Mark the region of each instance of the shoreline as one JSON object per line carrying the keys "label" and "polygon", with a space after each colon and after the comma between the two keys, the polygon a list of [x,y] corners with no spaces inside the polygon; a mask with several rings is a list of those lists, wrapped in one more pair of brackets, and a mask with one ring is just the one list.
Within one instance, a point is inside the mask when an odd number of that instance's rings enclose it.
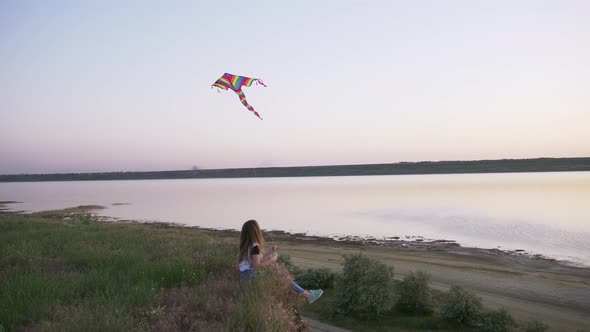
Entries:
{"label": "shoreline", "polygon": [[[521,249],[512,250],[506,249],[486,248],[463,246],[453,240],[429,240],[417,239],[413,240],[393,239],[387,239],[381,240],[374,237],[347,236],[336,239],[328,236],[309,235],[305,233],[292,233],[281,230],[263,230],[266,242],[302,242],[319,245],[357,247],[355,248],[379,248],[411,252],[439,252],[459,257],[471,257],[501,259],[508,260],[528,267],[547,268],[554,266],[559,268],[584,270],[590,272],[590,266],[582,265],[570,261],[557,259],[538,254],[533,254]],[[147,222],[156,225],[179,225],[177,226],[165,226],[191,229],[195,229],[228,237],[239,237],[240,231],[231,229],[219,229],[196,226],[189,226],[175,223]],[[266,235],[270,234],[270,238]]]}
{"label": "shoreline", "polygon": [[[426,239],[421,236],[391,236],[380,239],[373,236],[345,235],[332,236],[312,235],[305,233],[292,233],[287,231],[274,229],[263,229],[264,235],[270,235],[265,240],[294,241],[300,241],[330,245],[334,245],[378,247],[419,252],[424,251],[436,251],[458,256],[473,256],[492,257],[510,259],[521,264],[533,267],[548,267],[554,265],[566,268],[590,270],[590,266],[577,262],[554,258],[538,253],[532,253],[522,249],[506,249],[463,246],[454,240],[440,239]],[[94,213],[93,216],[98,218],[99,222],[116,223],[138,223],[165,228],[171,228],[194,229],[218,234],[224,236],[234,236],[239,237],[240,231],[235,229],[214,228],[188,225],[176,222],[164,222],[156,220],[140,220],[126,219]],[[98,211],[105,209],[105,206],[97,205],[86,205],[62,209],[33,212],[29,211],[11,211],[6,204],[22,203],[17,201],[0,201],[0,214],[26,214],[68,218],[68,214],[73,215]],[[126,205],[130,203],[113,203],[113,205]]]}

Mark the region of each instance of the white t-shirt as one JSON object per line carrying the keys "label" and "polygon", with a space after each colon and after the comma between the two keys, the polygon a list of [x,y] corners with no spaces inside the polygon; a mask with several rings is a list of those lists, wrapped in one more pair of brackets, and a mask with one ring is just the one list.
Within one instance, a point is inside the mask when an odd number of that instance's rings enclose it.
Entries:
{"label": "white t-shirt", "polygon": [[247,255],[240,263],[239,266],[240,272],[243,272],[249,269],[252,269],[252,253],[261,255],[261,259],[262,257],[262,252],[260,252],[259,248],[259,244],[255,241],[249,248]]}

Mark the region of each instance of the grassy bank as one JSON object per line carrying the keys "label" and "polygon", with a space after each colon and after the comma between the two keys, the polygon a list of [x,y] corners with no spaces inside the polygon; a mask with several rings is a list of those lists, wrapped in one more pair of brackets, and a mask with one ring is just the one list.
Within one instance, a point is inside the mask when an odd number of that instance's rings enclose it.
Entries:
{"label": "grassy bank", "polygon": [[[345,315],[335,313],[334,308],[342,307],[343,287],[352,285],[350,281],[333,283],[334,277],[330,271],[303,270],[289,261],[283,262],[306,288],[325,288],[327,293],[318,301],[304,308],[302,298],[295,295],[287,282],[289,277],[284,268],[271,269],[259,274],[255,282],[241,287],[236,267],[237,235],[224,232],[213,232],[162,224],[109,223],[96,220],[86,212],[99,207],[89,206],[30,215],[0,214],[0,331],[77,331],[81,330],[98,331],[110,330],[141,331],[301,331],[306,329],[299,313],[302,309],[306,315],[359,331],[413,331],[428,330],[451,331],[470,331],[475,329],[446,320],[438,309],[449,295],[435,289],[428,298],[429,304],[435,310],[429,314],[412,314],[383,303],[384,310],[376,317],[369,311],[357,310],[363,307],[377,308],[373,300],[388,292],[376,282],[368,281],[378,274],[372,272],[353,276],[351,280],[361,280],[357,288],[362,292],[350,299],[355,303]],[[398,286],[393,290],[397,298],[402,294]],[[392,278],[385,267],[381,275]],[[425,284],[418,290],[425,290],[429,287]]]}
{"label": "grassy bank", "polygon": [[[264,304],[271,304],[270,293],[253,286],[244,291],[240,289],[238,277],[235,271],[236,241],[219,239],[190,229],[172,228],[161,225],[101,223],[84,214],[77,214],[64,220],[51,213],[52,217],[11,215],[0,215],[0,331],[23,330],[73,331],[86,330],[158,330],[163,331],[186,330],[231,330],[247,327],[251,330],[272,330],[283,331],[297,323],[293,315],[289,316],[289,309],[297,307],[298,301],[274,296],[274,310]],[[247,302],[252,296],[264,299],[261,304]],[[260,321],[270,313],[276,316],[273,322]]]}
{"label": "grassy bank", "polygon": [[106,328],[128,330],[152,323],[164,299],[166,289],[183,286],[191,287],[204,283],[210,274],[229,268],[233,263],[235,249],[232,244],[199,234],[178,229],[160,229],[133,224],[104,224],[94,222],[91,218],[82,216],[66,222],[59,222],[41,217],[14,216],[0,216],[0,276],[3,282],[0,286],[0,324],[6,329],[46,324],[55,330],[94,329]]}

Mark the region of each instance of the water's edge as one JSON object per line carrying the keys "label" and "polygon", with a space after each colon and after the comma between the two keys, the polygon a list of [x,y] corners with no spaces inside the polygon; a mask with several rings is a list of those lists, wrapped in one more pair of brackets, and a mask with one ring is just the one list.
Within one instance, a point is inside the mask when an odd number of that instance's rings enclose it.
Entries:
{"label": "water's edge", "polygon": [[[560,267],[571,269],[590,269],[590,266],[577,262],[553,258],[542,254],[528,252],[522,249],[513,250],[493,248],[465,247],[451,239],[426,239],[421,236],[391,237],[380,238],[372,236],[344,235],[345,236],[313,235],[306,233],[294,233],[282,230],[272,229],[265,229],[264,233],[268,240],[295,241],[309,242],[324,244],[335,244],[361,247],[366,246],[382,247],[396,250],[417,251],[439,251],[454,255],[467,256],[490,257],[507,259],[513,262],[531,267],[541,268]],[[160,228],[169,228],[192,229],[209,232],[220,235],[239,237],[240,229],[216,228],[195,226],[174,222],[166,222],[155,220],[144,220],[124,219],[103,214],[97,212],[105,208],[98,205],[81,206],[57,210],[35,212],[15,210],[6,205],[22,202],[12,201],[0,201],[0,215],[22,214],[35,215],[46,215],[54,218],[59,217],[67,222],[82,214],[88,214],[99,222],[110,223],[138,223]]]}

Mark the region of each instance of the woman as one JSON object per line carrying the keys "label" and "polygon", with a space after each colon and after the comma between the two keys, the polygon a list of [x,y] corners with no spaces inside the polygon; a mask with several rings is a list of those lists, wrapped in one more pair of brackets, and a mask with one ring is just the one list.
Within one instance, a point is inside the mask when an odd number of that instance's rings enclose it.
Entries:
{"label": "woman", "polygon": [[[262,247],[264,244],[264,239],[260,228],[256,220],[249,220],[243,224],[241,232],[240,241],[239,261],[240,275],[241,279],[255,278],[257,269],[277,263],[278,257],[276,250],[276,246],[273,244],[267,253],[263,255]],[[306,291],[295,282],[291,280],[291,284],[297,294],[302,294],[306,299],[307,303],[312,303],[320,297],[323,293],[322,289]]]}

